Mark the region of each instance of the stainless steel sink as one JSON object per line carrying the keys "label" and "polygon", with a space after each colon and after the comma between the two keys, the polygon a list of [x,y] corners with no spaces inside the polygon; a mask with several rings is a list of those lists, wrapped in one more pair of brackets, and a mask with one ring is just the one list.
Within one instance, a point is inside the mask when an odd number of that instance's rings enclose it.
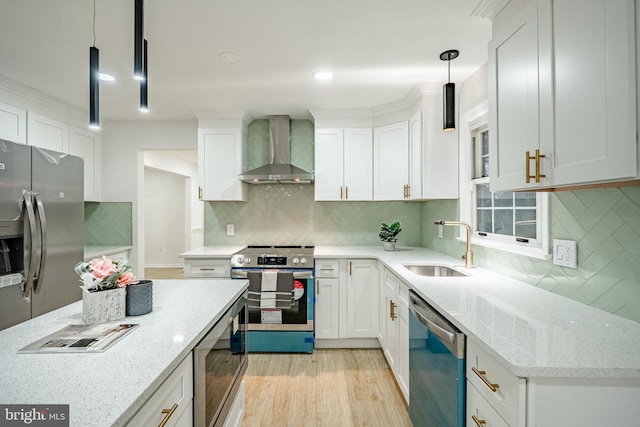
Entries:
{"label": "stainless steel sink", "polygon": [[468,275],[452,268],[446,266],[436,265],[403,264],[404,267],[415,274],[422,276],[435,277],[464,277]]}

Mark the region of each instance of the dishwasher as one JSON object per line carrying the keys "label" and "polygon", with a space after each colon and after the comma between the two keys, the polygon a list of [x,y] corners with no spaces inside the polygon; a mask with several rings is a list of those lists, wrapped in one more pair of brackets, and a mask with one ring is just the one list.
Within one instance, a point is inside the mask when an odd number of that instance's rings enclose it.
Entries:
{"label": "dishwasher", "polygon": [[411,420],[414,426],[427,427],[464,427],[465,423],[465,335],[414,292],[410,290],[409,347],[410,390],[409,397],[409,410]]}

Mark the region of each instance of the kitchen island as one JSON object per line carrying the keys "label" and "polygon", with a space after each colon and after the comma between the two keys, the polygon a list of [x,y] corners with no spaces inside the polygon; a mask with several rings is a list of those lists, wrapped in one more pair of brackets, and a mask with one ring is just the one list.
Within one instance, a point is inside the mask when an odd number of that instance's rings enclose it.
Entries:
{"label": "kitchen island", "polygon": [[249,285],[245,280],[154,280],[153,299],[153,312],[142,316],[129,317],[113,323],[135,323],[141,325],[102,353],[32,354],[17,354],[21,348],[70,324],[82,324],[82,301],[77,302],[0,332],[0,404],[69,404],[70,426],[124,426]]}

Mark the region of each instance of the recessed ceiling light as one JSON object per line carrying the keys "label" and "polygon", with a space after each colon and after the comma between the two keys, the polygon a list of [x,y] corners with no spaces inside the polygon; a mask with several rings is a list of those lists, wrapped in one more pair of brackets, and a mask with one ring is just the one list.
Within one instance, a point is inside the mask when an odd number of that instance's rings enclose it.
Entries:
{"label": "recessed ceiling light", "polygon": [[116,80],[114,76],[106,73],[100,72],[98,76],[99,80],[107,82],[113,82]]}
{"label": "recessed ceiling light", "polygon": [[234,52],[224,52],[220,54],[220,57],[223,62],[231,63],[235,63],[239,61],[240,57],[240,55]]}
{"label": "recessed ceiling light", "polygon": [[313,77],[317,80],[329,80],[333,78],[334,76],[332,72],[328,71],[317,71],[313,73]]}

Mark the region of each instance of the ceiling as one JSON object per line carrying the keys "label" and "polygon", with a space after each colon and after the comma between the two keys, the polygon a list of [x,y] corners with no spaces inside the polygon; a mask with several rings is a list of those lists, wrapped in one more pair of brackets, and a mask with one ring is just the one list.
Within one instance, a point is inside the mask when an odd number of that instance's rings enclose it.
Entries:
{"label": "ceiling", "polygon": [[[95,44],[100,50],[100,69],[115,75],[117,82],[100,84],[100,113],[102,119],[171,119],[194,118],[194,109],[245,109],[257,118],[272,114],[288,114],[295,118],[308,117],[308,110],[338,108],[373,108],[403,99],[417,83],[440,85],[447,81],[447,63],[439,59],[440,52],[457,48],[461,55],[451,63],[451,81],[460,83],[486,62],[491,29],[489,19],[470,15],[480,0],[146,0],[145,5],[145,36],[149,44],[149,114],[139,113],[139,83],[133,79],[133,0],[95,0]],[[93,43],[94,0],[0,0],[0,74],[6,83],[14,81],[61,100],[83,111],[88,110],[88,68],[89,48]],[[312,73],[318,70],[331,70],[335,76],[332,81],[314,81]],[[224,62],[219,55],[225,51],[239,54],[239,62]]]}

